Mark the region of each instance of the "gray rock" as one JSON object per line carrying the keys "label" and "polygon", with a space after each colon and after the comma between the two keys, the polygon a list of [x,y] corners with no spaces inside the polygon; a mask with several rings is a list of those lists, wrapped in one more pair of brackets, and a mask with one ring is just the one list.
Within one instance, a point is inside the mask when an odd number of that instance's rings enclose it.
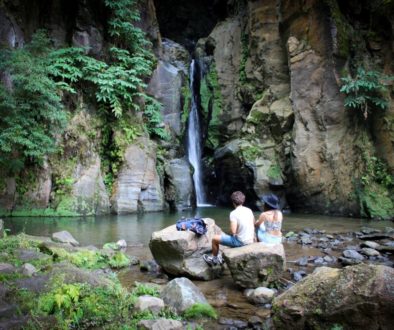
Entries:
{"label": "gray rock", "polygon": [[169,181],[167,189],[168,190],[172,189],[173,194],[166,193],[166,198],[167,202],[171,203],[179,210],[180,210],[192,207],[194,202],[194,187],[191,168],[189,162],[183,158],[178,159],[173,159],[168,162],[165,168],[167,176]]}
{"label": "gray rock", "polygon": [[297,271],[292,274],[292,277],[295,282],[299,282],[303,277],[307,275],[305,271]]}
{"label": "gray rock", "polygon": [[341,269],[328,267],[320,267],[302,281],[297,284],[274,299],[273,306],[274,313],[273,318],[276,329],[306,329],[312,324],[340,324],[345,329],[390,329],[394,319],[394,290],[393,286],[394,280],[394,269],[386,266],[361,264],[354,266],[346,267]]}
{"label": "gray rock", "polygon": [[380,254],[377,250],[370,248],[363,248],[362,247],[361,252],[364,254],[370,257],[375,256],[379,256]]}
{"label": "gray rock", "polygon": [[79,244],[79,242],[75,240],[73,236],[67,231],[60,231],[62,232],[57,232],[52,234],[52,240],[55,242],[71,244],[73,246],[78,246]]}
{"label": "gray rock", "polygon": [[321,265],[325,262],[324,258],[320,257],[319,257],[315,259],[314,262],[315,265]]}
{"label": "gray rock", "polygon": [[364,234],[368,235],[369,234],[379,233],[380,231],[380,230],[372,228],[366,227],[362,227],[360,231]]}
{"label": "gray rock", "polygon": [[3,238],[4,236],[4,222],[1,218],[0,220],[0,238]]}
{"label": "gray rock", "polygon": [[361,247],[372,248],[370,249],[375,249],[379,248],[380,244],[377,243],[372,241],[366,241],[361,243]]}
{"label": "gray rock", "polygon": [[259,287],[255,289],[247,292],[246,295],[247,299],[253,303],[258,304],[263,304],[270,303],[273,299],[275,295],[275,291],[271,289],[264,287]]}
{"label": "gray rock", "polygon": [[323,260],[328,263],[334,263],[335,261],[335,257],[329,256],[327,255],[323,257]]}
{"label": "gray rock", "polygon": [[149,245],[151,251],[153,256],[156,261],[164,271],[172,275],[179,276],[188,276],[199,279],[206,280],[210,280],[218,276],[221,272],[221,267],[211,267],[204,261],[202,257],[204,253],[209,253],[211,249],[211,240],[215,234],[220,234],[221,230],[215,224],[214,220],[207,218],[203,219],[207,224],[207,233],[199,238],[195,233],[188,231],[177,231],[175,225],[166,228],[160,231],[153,233]]}
{"label": "gray rock", "polygon": [[354,250],[345,250],[344,252],[343,250],[343,255],[345,258],[352,259],[360,261],[363,261],[364,259],[364,258],[361,254]]}
{"label": "gray rock", "polygon": [[135,301],[134,307],[137,312],[149,311],[153,313],[153,314],[157,314],[163,309],[165,305],[163,300],[159,298],[146,295],[147,296],[142,296],[138,297],[136,303]]}
{"label": "gray rock", "polygon": [[125,214],[130,213],[159,211],[163,210],[164,205],[163,194],[158,173],[156,167],[156,145],[151,141],[146,138],[140,138],[132,143],[134,144],[128,146],[125,152],[123,164],[119,171],[117,180],[114,184],[114,193],[111,198],[112,212],[119,214]]}
{"label": "gray rock", "polygon": [[37,251],[33,249],[18,249],[16,252],[18,256],[19,259],[25,262],[28,262],[39,259],[42,260],[47,259],[51,259],[52,257],[44,253]]}
{"label": "gray rock", "polygon": [[184,330],[182,322],[176,320],[160,318],[159,319],[153,320],[144,320],[140,321],[137,325],[138,330]]}
{"label": "gray rock", "polygon": [[0,263],[0,274],[10,274],[16,271],[15,267],[13,265],[6,263]]}
{"label": "gray rock", "polygon": [[300,258],[296,261],[296,264],[300,266],[304,266],[308,265],[308,257],[306,256],[304,256]]}
{"label": "gray rock", "polygon": [[116,242],[116,244],[120,249],[123,249],[127,247],[127,242],[123,239],[119,240]]}
{"label": "gray rock", "polygon": [[385,227],[384,230],[385,233],[390,234],[394,234],[394,228],[392,227]]}
{"label": "gray rock", "polygon": [[340,257],[338,258],[339,262],[340,262],[345,266],[352,265],[356,265],[362,262],[361,260],[348,258],[344,257]]}
{"label": "gray rock", "polygon": [[193,284],[189,279],[183,277],[181,278],[177,278],[169,282],[163,289],[160,295],[166,305],[172,307],[178,312],[184,312],[188,308],[197,303],[208,304],[207,300],[198,287]]}
{"label": "gray rock", "polygon": [[26,264],[22,265],[21,270],[23,275],[31,277],[32,276],[37,273],[37,270],[32,264],[28,263],[24,263]]}
{"label": "gray rock", "polygon": [[312,244],[312,239],[308,236],[305,236],[301,237],[299,241],[300,243],[300,244],[304,245],[308,245]]}
{"label": "gray rock", "polygon": [[224,259],[227,264],[235,283],[245,288],[256,288],[261,286],[265,286],[278,280],[285,269],[285,252],[282,244],[271,245],[260,243],[255,243],[238,248],[226,249],[223,254]]}

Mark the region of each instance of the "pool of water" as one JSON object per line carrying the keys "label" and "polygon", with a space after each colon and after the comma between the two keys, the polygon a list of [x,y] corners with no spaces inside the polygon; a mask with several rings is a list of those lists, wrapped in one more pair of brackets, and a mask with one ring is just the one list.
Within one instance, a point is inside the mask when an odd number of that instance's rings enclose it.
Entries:
{"label": "pool of water", "polygon": [[[112,242],[121,239],[125,239],[129,245],[142,245],[146,246],[149,242],[152,232],[159,230],[173,224],[182,216],[189,217],[197,216],[213,218],[220,227],[226,231],[228,227],[228,216],[232,209],[213,207],[206,207],[175,213],[164,212],[150,213],[136,215],[124,215],[120,216],[112,215],[98,217],[78,218],[54,218],[44,217],[30,218],[32,217],[8,218],[4,218],[5,228],[9,229],[12,234],[23,232],[27,234],[41,236],[51,236],[52,233],[63,230],[67,230],[83,245],[93,245],[100,246],[107,242]],[[325,230],[329,233],[336,232],[342,232],[357,231],[363,226],[378,228],[382,229],[387,226],[393,226],[392,221],[369,221],[364,219],[333,217],[313,215],[287,214],[284,216],[283,229],[285,232],[290,231],[299,231],[306,227],[313,228],[320,230]],[[256,212],[254,216],[258,217],[259,213]]]}

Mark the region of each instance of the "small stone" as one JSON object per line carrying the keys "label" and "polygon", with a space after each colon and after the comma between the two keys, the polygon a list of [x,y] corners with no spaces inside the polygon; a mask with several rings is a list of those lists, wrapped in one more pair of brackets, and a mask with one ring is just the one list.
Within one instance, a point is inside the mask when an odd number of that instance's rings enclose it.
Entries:
{"label": "small stone", "polygon": [[362,247],[361,252],[364,254],[371,257],[373,256],[377,256],[381,254],[376,250],[371,248],[363,248]]}
{"label": "small stone", "polygon": [[234,320],[233,325],[238,329],[246,329],[248,327],[248,323],[240,320]]}
{"label": "small stone", "polygon": [[361,254],[354,250],[345,250],[344,252],[343,250],[343,255],[345,258],[354,259],[359,261],[363,261],[364,259],[364,258]]}
{"label": "small stone", "polygon": [[262,304],[268,303],[271,302],[275,295],[275,291],[271,289],[264,287],[258,287],[251,293],[247,296],[248,300],[252,301],[253,303]]}
{"label": "small stone", "polygon": [[314,264],[318,265],[322,265],[323,264],[325,260],[321,257],[319,257],[314,260]]}
{"label": "small stone", "polygon": [[260,308],[256,311],[257,316],[263,319],[265,319],[269,317],[270,317],[271,313],[271,310],[270,309]]}
{"label": "small stone", "polygon": [[218,321],[219,324],[224,325],[233,325],[234,321],[235,320],[227,318],[221,317],[220,317]]}
{"label": "small stone", "polygon": [[352,259],[344,257],[339,257],[338,260],[344,265],[355,265],[361,263],[361,261],[357,259]]}
{"label": "small stone", "polygon": [[292,231],[291,231],[289,232],[284,236],[287,238],[297,235]]}
{"label": "small stone", "polygon": [[21,268],[23,276],[24,275],[30,277],[37,273],[37,269],[31,264],[29,263],[25,263]]}
{"label": "small stone", "polygon": [[328,263],[332,263],[336,261],[335,260],[334,257],[329,256],[325,256],[324,255],[323,260]]}
{"label": "small stone", "polygon": [[0,263],[0,274],[10,274],[14,272],[15,272],[15,267],[13,265],[6,263]]}
{"label": "small stone", "polygon": [[72,245],[74,246],[78,246],[79,244],[79,242],[75,240],[73,236],[67,231],[60,231],[62,232],[57,232],[52,234],[52,240],[55,242],[63,243],[67,243]]}
{"label": "small stone", "polygon": [[330,248],[326,248],[322,250],[323,252],[324,253],[329,255],[332,254],[332,249]]}
{"label": "small stone", "polygon": [[372,249],[376,249],[380,247],[380,244],[377,243],[372,241],[366,241],[361,243],[361,247],[371,248]]}
{"label": "small stone", "polygon": [[367,227],[362,227],[361,230],[362,233],[367,235],[371,234],[378,233],[381,231],[373,228]]}
{"label": "small stone", "polygon": [[304,236],[303,238],[302,236],[299,242],[303,245],[308,245],[312,244],[312,241],[310,237],[308,236]]}
{"label": "small stone", "polygon": [[334,236],[330,234],[329,234],[325,236],[329,239],[334,239]]}
{"label": "small stone", "polygon": [[307,266],[308,264],[308,257],[306,256],[305,256],[301,257],[301,258],[297,260],[296,264],[300,266]]}
{"label": "small stone", "polygon": [[127,247],[127,242],[123,239],[119,240],[116,242],[116,244],[120,249],[123,249]]}
{"label": "small stone", "polygon": [[146,295],[144,296],[139,296],[137,300],[134,307],[138,312],[149,311],[153,313],[154,314],[158,314],[164,307],[164,302],[162,299],[155,297]]}
{"label": "small stone", "polygon": [[394,233],[394,228],[392,227],[385,227],[384,230],[385,233],[390,234]]}
{"label": "small stone", "polygon": [[153,320],[144,320],[140,321],[137,325],[137,329],[142,330],[159,330],[163,329],[168,330],[180,330],[184,329],[182,322],[176,320],[160,318],[159,319]]}
{"label": "small stone", "polygon": [[306,276],[306,272],[304,271],[297,271],[299,272],[294,272],[292,275],[292,277],[295,282],[300,282],[298,281],[302,280],[303,277]]}
{"label": "small stone", "polygon": [[313,229],[309,228],[304,228],[303,231],[308,234],[312,234],[313,233]]}

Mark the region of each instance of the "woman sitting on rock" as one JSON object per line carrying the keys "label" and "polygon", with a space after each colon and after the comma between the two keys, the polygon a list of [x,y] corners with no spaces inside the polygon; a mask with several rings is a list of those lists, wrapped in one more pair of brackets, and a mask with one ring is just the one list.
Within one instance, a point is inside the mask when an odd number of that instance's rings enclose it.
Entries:
{"label": "woman sitting on rock", "polygon": [[279,200],[277,196],[273,194],[269,194],[262,197],[264,204],[264,210],[257,221],[255,222],[255,226],[257,229],[257,237],[259,242],[271,244],[278,244],[282,242],[282,235],[281,231],[283,216],[280,210]]}

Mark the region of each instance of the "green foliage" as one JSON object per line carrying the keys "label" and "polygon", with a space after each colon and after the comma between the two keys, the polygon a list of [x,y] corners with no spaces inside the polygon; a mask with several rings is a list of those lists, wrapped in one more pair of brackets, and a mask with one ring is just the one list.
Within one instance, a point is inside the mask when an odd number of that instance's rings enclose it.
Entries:
{"label": "green foliage", "polygon": [[343,84],[340,90],[343,93],[347,95],[345,99],[345,105],[347,108],[354,109],[361,111],[366,120],[368,116],[373,110],[378,109],[385,110],[388,106],[388,100],[382,95],[388,90],[383,82],[394,79],[394,77],[387,76],[375,71],[366,71],[362,68],[358,68],[356,78],[347,77],[341,78]]}
{"label": "green foliage", "polygon": [[158,289],[157,288],[153,286],[149,286],[144,284],[138,283],[134,289],[133,288],[132,294],[136,296],[150,295],[151,296],[158,297],[159,295]]}
{"label": "green foliage", "polygon": [[343,327],[339,324],[333,324],[331,328],[331,330],[343,330]]}
{"label": "green foliage", "polygon": [[277,164],[272,164],[268,170],[267,175],[269,178],[276,179],[280,179],[282,176],[282,172],[281,167]]}
{"label": "green foliage", "polygon": [[186,319],[194,319],[207,317],[208,318],[217,319],[218,316],[216,311],[215,310],[212,306],[208,304],[196,303],[186,309],[183,315]]}
{"label": "green foliage", "polygon": [[244,85],[247,81],[246,70],[246,63],[249,56],[249,36],[247,33],[243,32],[241,36],[241,44],[242,48],[240,64],[239,71],[239,82]]}
{"label": "green foliage", "polygon": [[129,266],[131,262],[129,258],[122,252],[119,251],[109,258],[108,263],[112,268],[123,268]]}
{"label": "green foliage", "polygon": [[0,119],[0,165],[16,172],[22,168],[27,160],[37,162],[41,162],[44,156],[55,151],[55,137],[62,132],[66,124],[66,114],[63,108],[59,87],[50,76],[48,53],[49,49],[49,42],[42,31],[38,31],[33,37],[32,41],[23,48],[12,50],[0,50],[0,69],[10,75],[10,86],[0,85],[0,110],[2,115]]}
{"label": "green foliage", "polygon": [[250,161],[252,162],[263,155],[263,150],[257,145],[250,145],[243,147],[241,152],[243,157],[246,161]]}
{"label": "green foliage", "polygon": [[51,291],[40,296],[35,308],[32,312],[35,317],[54,315],[57,319],[59,328],[66,329],[73,328],[84,329],[103,326],[112,326],[121,324],[122,320],[127,320],[132,307],[132,297],[118,284],[106,287],[93,287],[89,285],[77,283],[69,284],[62,284],[56,283]]}

